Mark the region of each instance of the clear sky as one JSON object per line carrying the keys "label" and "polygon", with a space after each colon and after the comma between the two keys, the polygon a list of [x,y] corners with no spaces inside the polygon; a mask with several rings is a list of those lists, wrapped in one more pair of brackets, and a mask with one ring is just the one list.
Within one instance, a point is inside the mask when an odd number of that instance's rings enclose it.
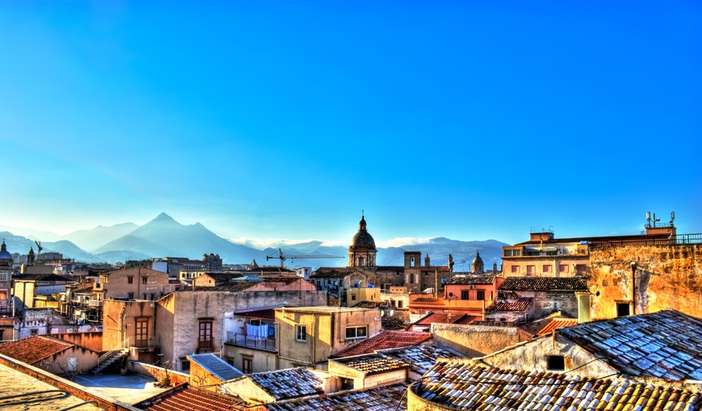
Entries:
{"label": "clear sky", "polygon": [[344,240],[355,227],[362,207],[376,238],[447,236],[460,239],[523,240],[531,228],[551,228],[561,235],[636,233],[642,228],[644,211],[677,212],[681,232],[702,232],[702,7],[700,2],[501,2],[383,1],[363,2],[301,1],[183,2],[101,1],[85,2],[4,2],[0,10],[0,225],[39,228],[59,232],[127,221],[143,223],[163,210],[186,224],[198,221],[228,237]]}

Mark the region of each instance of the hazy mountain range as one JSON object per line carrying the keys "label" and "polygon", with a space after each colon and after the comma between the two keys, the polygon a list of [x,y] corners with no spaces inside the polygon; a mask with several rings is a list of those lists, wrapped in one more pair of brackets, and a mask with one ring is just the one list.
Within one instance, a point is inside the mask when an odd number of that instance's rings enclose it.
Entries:
{"label": "hazy mountain range", "polygon": [[[199,223],[188,225],[181,224],[165,213],[161,213],[156,218],[141,226],[131,223],[125,223],[108,226],[99,226],[92,229],[73,232],[56,241],[46,241],[42,243],[44,251],[57,251],[67,257],[86,262],[113,262],[169,256],[201,258],[203,254],[212,252],[220,255],[225,263],[248,263],[255,259],[261,265],[266,264],[266,256],[278,256],[278,248],[259,249],[250,245],[236,243],[219,236]],[[403,261],[403,252],[407,250],[420,251],[424,254],[429,254],[433,264],[446,264],[449,252],[454,256],[457,271],[466,270],[475,253],[479,251],[487,268],[499,260],[503,243],[496,240],[474,241],[462,241],[439,237],[419,243],[395,247],[378,248],[377,265],[401,265]],[[295,257],[285,262],[289,266],[346,266],[347,246],[327,246],[320,241],[309,241],[301,243],[281,245],[284,255]],[[31,246],[36,248],[33,239],[0,231],[0,237],[6,240],[9,251],[26,254]],[[279,264],[277,258],[267,264]]]}

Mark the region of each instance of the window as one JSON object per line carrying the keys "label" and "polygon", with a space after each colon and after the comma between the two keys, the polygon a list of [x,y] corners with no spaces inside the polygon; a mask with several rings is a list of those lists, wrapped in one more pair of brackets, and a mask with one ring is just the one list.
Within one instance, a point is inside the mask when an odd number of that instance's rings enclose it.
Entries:
{"label": "window", "polygon": [[36,329],[31,329],[30,331],[30,335],[33,336],[39,335],[38,334],[38,330]]}
{"label": "window", "polygon": [[133,276],[129,275],[131,276],[127,276],[127,283],[129,284],[133,284],[133,278],[134,280]]}
{"label": "window", "polygon": [[347,327],[345,332],[346,336],[346,340],[348,340],[363,339],[367,337],[367,327],[365,326],[361,326],[357,327]]}
{"label": "window", "polygon": [[252,373],[252,365],[253,357],[248,355],[242,355],[242,366],[241,370],[244,374],[248,374]]}
{"label": "window", "polygon": [[307,335],[306,326],[304,325],[296,325],[295,328],[295,335],[296,341],[302,342],[306,342],[307,340]]}
{"label": "window", "polygon": [[213,336],[213,322],[211,319],[199,320],[198,345],[198,349],[211,349],[213,345],[212,334]]}
{"label": "window", "polygon": [[137,347],[143,347],[148,345],[148,330],[149,318],[135,318],[135,343]]}
{"label": "window", "polygon": [[482,290],[478,290],[477,293],[477,300],[484,300],[485,298],[485,292]]}
{"label": "window", "polygon": [[148,282],[148,276],[143,276],[142,279],[142,284],[146,285]]}
{"label": "window", "polygon": [[511,268],[511,273],[518,273],[519,271],[519,266],[517,265],[512,265]]}
{"label": "window", "polygon": [[560,355],[549,355],[546,357],[547,363],[547,369],[550,371],[565,371],[565,360],[564,356]]}
{"label": "window", "polygon": [[413,255],[410,259],[410,267],[415,267],[416,265],[416,260],[414,256]]}
{"label": "window", "polygon": [[469,300],[469,291],[467,290],[462,290],[461,293],[461,299],[464,300]]}
{"label": "window", "polygon": [[630,316],[630,303],[628,302],[619,302],[616,304],[617,316],[618,317]]}
{"label": "window", "polygon": [[569,272],[569,266],[566,264],[560,264],[559,267],[559,272],[561,273],[565,273]]}
{"label": "window", "polygon": [[351,298],[352,301],[355,301],[356,300],[356,296],[354,295],[352,295]]}
{"label": "window", "polygon": [[543,273],[547,273],[551,272],[551,265],[543,265]]}
{"label": "window", "polygon": [[134,299],[134,292],[128,292],[128,299]]}
{"label": "window", "polygon": [[397,308],[401,309],[402,307],[403,309],[403,301],[399,300],[397,302]]}
{"label": "window", "polygon": [[181,371],[185,372],[189,372],[190,366],[190,361],[186,358],[188,357],[182,357],[180,358],[181,366]]}
{"label": "window", "polygon": [[584,264],[577,264],[575,267],[576,273],[579,274],[585,274],[587,270],[587,266]]}

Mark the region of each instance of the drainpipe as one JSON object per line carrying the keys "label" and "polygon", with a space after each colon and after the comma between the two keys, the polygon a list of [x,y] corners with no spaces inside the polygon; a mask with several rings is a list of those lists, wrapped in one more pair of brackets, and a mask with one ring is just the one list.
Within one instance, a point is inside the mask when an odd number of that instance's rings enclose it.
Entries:
{"label": "drainpipe", "polygon": [[632,275],[632,315],[636,315],[636,282],[635,284],[636,278],[636,274],[637,264],[634,260],[629,264],[631,265]]}

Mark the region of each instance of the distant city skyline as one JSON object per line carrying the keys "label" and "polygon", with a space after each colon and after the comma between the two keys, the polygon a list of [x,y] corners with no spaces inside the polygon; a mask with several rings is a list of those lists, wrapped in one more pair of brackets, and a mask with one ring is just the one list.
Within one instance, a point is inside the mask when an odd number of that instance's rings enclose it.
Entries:
{"label": "distant city skyline", "polygon": [[199,222],[226,238],[255,241],[316,239],[344,245],[356,228],[361,209],[365,209],[370,229],[378,242],[441,236],[464,240],[495,239],[511,243],[525,239],[530,229],[552,228],[558,236],[638,233],[643,227],[645,210],[656,211],[663,220],[675,209],[680,232],[702,232],[702,171],[699,166],[702,130],[699,97],[702,93],[702,5],[691,1],[662,6],[656,2],[575,4],[542,2],[499,4],[454,2],[338,5],[327,3],[156,4],[96,2],[84,7],[50,3],[14,2],[0,8],[0,101],[6,102],[0,113],[0,225],[62,233],[124,222],[145,223],[163,210],[186,225]]}

